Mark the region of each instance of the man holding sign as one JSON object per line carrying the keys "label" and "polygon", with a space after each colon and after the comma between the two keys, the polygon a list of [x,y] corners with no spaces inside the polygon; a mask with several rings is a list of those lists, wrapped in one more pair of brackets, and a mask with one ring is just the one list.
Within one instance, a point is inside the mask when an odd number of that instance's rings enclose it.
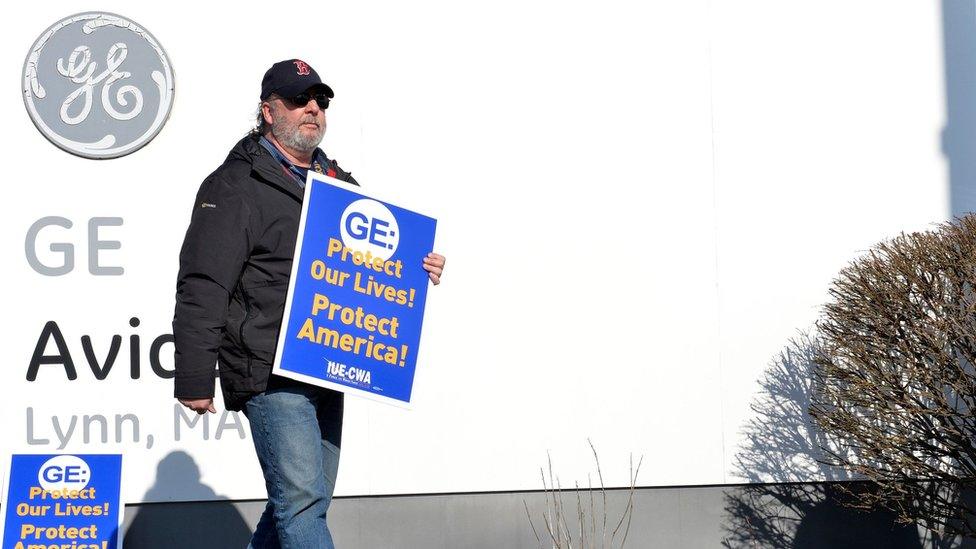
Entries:
{"label": "man holding sign", "polygon": [[[308,171],[313,171],[355,185],[356,181],[318,148],[326,128],[325,111],[335,94],[306,62],[296,59],[275,63],[263,77],[257,128],[234,147],[225,161],[200,187],[181,253],[174,321],[175,355],[175,395],[181,403],[199,413],[214,412],[214,363],[218,364],[224,402],[229,410],[243,410],[250,423],[252,436],[268,489],[268,504],[251,541],[251,547],[334,547],[325,521],[337,474],[343,410],[343,393],[271,374],[292,268]],[[439,284],[445,257],[430,252],[422,264],[433,284]]]}

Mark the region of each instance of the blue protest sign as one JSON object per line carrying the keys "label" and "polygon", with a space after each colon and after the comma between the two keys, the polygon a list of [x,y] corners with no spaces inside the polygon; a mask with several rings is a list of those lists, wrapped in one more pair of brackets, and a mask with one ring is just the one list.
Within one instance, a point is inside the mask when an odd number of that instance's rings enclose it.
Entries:
{"label": "blue protest sign", "polygon": [[26,549],[30,547],[69,547],[73,549],[114,549],[119,548],[121,455],[21,455],[12,455],[4,516],[3,549]]}
{"label": "blue protest sign", "polygon": [[309,173],[295,256],[273,373],[322,386],[402,406],[409,404],[415,375],[428,281],[428,274],[422,267],[423,259],[433,248],[437,220],[364,194],[360,188],[335,179]]}

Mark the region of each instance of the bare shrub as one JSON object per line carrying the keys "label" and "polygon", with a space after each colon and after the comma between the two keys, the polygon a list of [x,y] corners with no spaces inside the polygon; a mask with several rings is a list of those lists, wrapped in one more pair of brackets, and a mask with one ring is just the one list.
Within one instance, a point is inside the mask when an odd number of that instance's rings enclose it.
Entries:
{"label": "bare shrub", "polygon": [[976,295],[976,217],[970,216],[928,231],[901,235],[877,245],[842,271],[829,289],[830,299],[817,326],[818,337],[810,413],[828,439],[821,445],[826,455],[825,462],[842,467],[877,484],[877,489],[858,494],[858,505],[868,509],[880,504],[894,510],[902,522],[916,522],[934,531],[976,536],[971,495],[976,484],[976,417],[972,414],[976,405]]}
{"label": "bare shrub", "polygon": [[[554,549],[611,549],[624,546],[632,519],[637,478],[642,462],[641,457],[635,469],[631,455],[627,505],[615,524],[608,515],[607,494],[597,453],[592,443],[588,440],[595,461],[599,485],[595,490],[589,474],[586,489],[581,489],[577,481],[570,495],[575,498],[575,510],[566,508],[563,498],[565,491],[562,487],[558,477],[553,474],[551,455],[548,460],[548,480],[545,469],[540,469],[545,495],[546,509],[542,517],[542,535],[533,520],[527,504],[523,499],[527,517],[540,547],[550,546]],[[619,538],[619,546],[615,544]]]}

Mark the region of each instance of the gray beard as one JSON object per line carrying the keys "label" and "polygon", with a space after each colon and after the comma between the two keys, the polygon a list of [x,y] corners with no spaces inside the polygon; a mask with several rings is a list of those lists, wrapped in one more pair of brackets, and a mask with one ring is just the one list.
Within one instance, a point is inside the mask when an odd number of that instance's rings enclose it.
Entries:
{"label": "gray beard", "polygon": [[320,126],[318,131],[313,134],[306,134],[302,132],[299,126],[290,124],[281,117],[275,117],[271,130],[276,140],[283,145],[293,150],[305,153],[309,153],[315,150],[324,137],[325,125]]}

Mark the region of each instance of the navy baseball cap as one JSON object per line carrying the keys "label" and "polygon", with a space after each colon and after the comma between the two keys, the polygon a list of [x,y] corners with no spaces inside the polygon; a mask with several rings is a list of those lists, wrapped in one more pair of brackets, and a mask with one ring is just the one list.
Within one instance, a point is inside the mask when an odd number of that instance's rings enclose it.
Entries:
{"label": "navy baseball cap", "polygon": [[334,98],[334,91],[321,80],[317,72],[305,62],[299,59],[292,59],[275,63],[268,69],[263,78],[260,99],[265,100],[273,93],[286,98],[293,97],[313,87],[323,89],[330,98]]}

